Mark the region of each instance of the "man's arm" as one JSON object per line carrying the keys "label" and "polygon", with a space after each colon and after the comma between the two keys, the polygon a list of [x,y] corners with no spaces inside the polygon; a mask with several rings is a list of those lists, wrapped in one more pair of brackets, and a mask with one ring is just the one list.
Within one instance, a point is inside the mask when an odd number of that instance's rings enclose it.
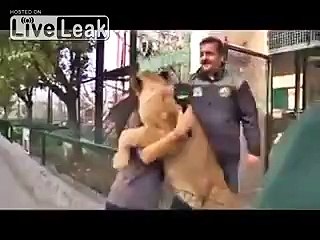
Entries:
{"label": "man's arm", "polygon": [[238,90],[237,97],[240,113],[240,115],[244,131],[244,135],[247,141],[247,145],[249,154],[256,156],[260,156],[260,130],[258,122],[258,112],[255,100],[249,85],[247,81],[243,81]]}

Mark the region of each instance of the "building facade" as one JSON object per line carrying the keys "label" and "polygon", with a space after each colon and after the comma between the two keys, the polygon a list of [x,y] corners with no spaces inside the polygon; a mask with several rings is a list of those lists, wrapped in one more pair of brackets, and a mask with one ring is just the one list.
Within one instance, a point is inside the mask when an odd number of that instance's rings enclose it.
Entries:
{"label": "building facade", "polygon": [[316,30],[291,30],[289,31],[268,31],[268,40],[269,54],[272,60],[273,65],[274,107],[277,109],[281,109],[284,111],[301,111],[311,103],[320,100],[320,84],[319,80],[320,74],[320,54],[319,50],[320,46],[320,31]]}
{"label": "building facade", "polygon": [[177,76],[180,80],[185,81],[189,78],[190,66],[190,35],[192,31],[163,30],[160,31],[156,30],[151,31],[138,31],[137,50],[138,48],[138,61],[141,70],[159,71],[161,67],[162,68],[170,67],[174,69]]}

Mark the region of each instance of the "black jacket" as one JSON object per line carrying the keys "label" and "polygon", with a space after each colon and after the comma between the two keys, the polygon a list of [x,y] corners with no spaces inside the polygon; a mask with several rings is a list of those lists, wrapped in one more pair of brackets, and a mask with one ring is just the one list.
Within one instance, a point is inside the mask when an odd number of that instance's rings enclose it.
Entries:
{"label": "black jacket", "polygon": [[218,80],[211,80],[202,74],[198,73],[192,77],[193,92],[193,96],[191,101],[195,114],[202,124],[210,142],[214,147],[220,159],[222,160],[231,158],[236,160],[240,160],[240,123],[242,122],[245,137],[247,141],[249,153],[260,157],[260,131],[258,123],[258,113],[255,100],[248,83],[240,76],[235,76],[226,69]]}

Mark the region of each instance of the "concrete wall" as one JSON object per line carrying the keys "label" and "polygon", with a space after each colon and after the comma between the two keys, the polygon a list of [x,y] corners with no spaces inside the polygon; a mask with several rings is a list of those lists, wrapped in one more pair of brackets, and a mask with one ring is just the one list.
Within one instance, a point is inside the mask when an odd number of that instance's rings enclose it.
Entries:
{"label": "concrete wall", "polygon": [[273,70],[273,75],[275,76],[279,76],[293,74],[295,73],[294,66],[294,52],[288,52],[286,53],[274,55],[272,56]]}
{"label": "concrete wall", "polygon": [[309,63],[307,67],[306,74],[306,78],[307,90],[306,95],[307,93],[307,101],[309,102],[320,101],[320,68],[316,68],[314,65]]}

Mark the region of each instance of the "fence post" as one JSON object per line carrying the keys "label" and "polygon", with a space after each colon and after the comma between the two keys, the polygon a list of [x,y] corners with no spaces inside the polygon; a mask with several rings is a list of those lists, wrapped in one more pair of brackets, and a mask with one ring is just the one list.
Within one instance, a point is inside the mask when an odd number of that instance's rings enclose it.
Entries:
{"label": "fence post", "polygon": [[46,165],[46,133],[44,132],[42,132],[41,137],[41,163],[43,166]]}
{"label": "fence post", "polygon": [[10,124],[8,131],[8,134],[9,140],[12,144],[13,140],[13,126]]}

